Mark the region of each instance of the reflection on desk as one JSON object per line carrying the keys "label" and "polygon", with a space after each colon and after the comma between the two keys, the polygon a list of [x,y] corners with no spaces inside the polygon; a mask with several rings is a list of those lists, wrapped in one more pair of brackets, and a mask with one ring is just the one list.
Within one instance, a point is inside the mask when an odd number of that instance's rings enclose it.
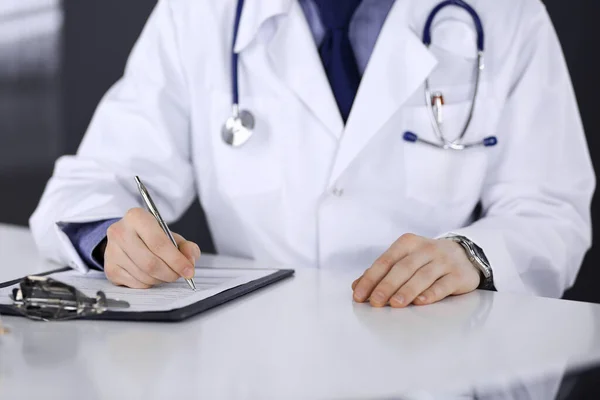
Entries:
{"label": "reflection on desk", "polygon": [[[40,396],[50,393],[52,398],[108,398],[151,399],[200,397],[212,399],[265,398],[335,398],[468,399],[473,398],[512,399],[528,398],[545,400],[554,397],[563,372],[596,364],[600,361],[600,306],[526,296],[478,291],[433,305],[396,310],[388,308],[378,309],[351,301],[350,283],[356,278],[356,271],[334,271],[297,269],[296,276],[185,322],[177,324],[158,324],[81,321],[43,324],[13,317],[3,319],[13,329],[11,334],[0,338],[0,389],[7,398]],[[250,261],[205,256],[198,262],[204,266],[257,266]],[[19,255],[0,254],[0,275],[6,274],[6,260]],[[259,265],[263,267],[282,267],[275,265]]]}

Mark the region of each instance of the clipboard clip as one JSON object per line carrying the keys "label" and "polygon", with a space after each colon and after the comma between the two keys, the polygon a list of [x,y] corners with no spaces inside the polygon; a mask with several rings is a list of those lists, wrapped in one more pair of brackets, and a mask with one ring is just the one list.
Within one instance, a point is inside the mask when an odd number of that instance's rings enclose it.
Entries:
{"label": "clipboard clip", "polygon": [[110,308],[128,308],[130,303],[120,300],[108,299],[103,291],[98,291],[94,299],[87,296],[74,287],[48,277],[34,276],[28,276],[21,281],[18,288],[13,289],[11,297],[14,303],[13,307],[22,314],[31,319],[41,321],[53,321],[73,319],[102,314]]}

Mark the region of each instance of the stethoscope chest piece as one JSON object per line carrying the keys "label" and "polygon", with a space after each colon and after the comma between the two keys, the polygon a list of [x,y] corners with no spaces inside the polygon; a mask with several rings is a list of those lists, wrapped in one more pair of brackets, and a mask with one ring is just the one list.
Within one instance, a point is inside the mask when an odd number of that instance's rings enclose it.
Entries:
{"label": "stethoscope chest piece", "polygon": [[253,115],[250,111],[242,110],[240,111],[235,104],[232,115],[227,119],[222,129],[222,137],[225,143],[234,147],[239,147],[245,144],[252,136],[255,124],[255,120]]}

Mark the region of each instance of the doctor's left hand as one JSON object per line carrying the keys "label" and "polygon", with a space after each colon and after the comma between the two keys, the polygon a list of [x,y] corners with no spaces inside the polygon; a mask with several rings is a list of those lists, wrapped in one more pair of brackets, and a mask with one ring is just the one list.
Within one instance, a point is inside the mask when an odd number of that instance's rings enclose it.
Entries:
{"label": "doctor's left hand", "polygon": [[404,307],[412,303],[416,305],[430,304],[441,300],[451,295],[458,295],[468,293],[476,289],[480,282],[480,273],[470,261],[461,245],[450,240],[444,239],[430,239],[412,234],[406,234],[401,237],[382,255],[375,262],[365,273],[352,284],[354,300],[361,303],[369,300],[371,305],[378,307],[382,307],[388,304],[393,307]]}

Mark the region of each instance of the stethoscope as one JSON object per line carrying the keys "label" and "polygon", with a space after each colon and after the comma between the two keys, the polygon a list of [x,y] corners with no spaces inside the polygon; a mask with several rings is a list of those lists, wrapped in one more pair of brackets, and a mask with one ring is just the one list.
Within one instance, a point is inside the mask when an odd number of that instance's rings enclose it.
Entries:
{"label": "stethoscope", "polygon": [[253,114],[247,110],[240,110],[239,105],[238,68],[238,53],[235,52],[234,47],[236,42],[243,8],[244,4],[244,0],[238,0],[236,10],[233,34],[232,47],[231,73],[232,83],[232,115],[226,121],[222,128],[222,137],[225,143],[234,147],[239,147],[245,144],[252,136],[255,124],[255,119]]}
{"label": "stethoscope", "polygon": [[429,113],[433,130],[438,140],[437,142],[430,141],[419,137],[415,133],[408,131],[404,133],[403,137],[405,141],[414,143],[418,142],[444,150],[463,150],[476,147],[490,147],[495,146],[498,142],[497,137],[493,136],[487,137],[479,141],[468,143],[463,143],[463,139],[467,132],[471,123],[473,116],[478,94],[482,72],[484,68],[484,33],[482,21],[476,11],[468,4],[462,0],[448,0],[439,4],[433,9],[426,22],[423,35],[423,42],[428,48],[432,42],[432,36],[431,31],[433,22],[438,13],[447,6],[458,6],[468,12],[472,16],[477,35],[477,53],[476,76],[474,90],[468,115],[460,135],[455,140],[448,140],[444,134],[443,127],[443,114],[444,98],[441,92],[432,92],[430,88],[429,79],[425,79],[425,100]]}
{"label": "stethoscope", "polygon": [[[439,142],[434,142],[420,138],[413,132],[405,132],[403,136],[405,141],[414,143],[418,142],[446,150],[462,150],[480,146],[489,147],[497,145],[497,138],[493,136],[485,138],[481,141],[470,143],[461,143],[470,125],[474,111],[481,77],[481,73],[484,68],[484,34],[482,22],[475,10],[463,0],[446,0],[436,6],[428,17],[424,31],[423,42],[428,48],[432,41],[431,28],[436,15],[445,7],[453,5],[465,9],[473,18],[477,34],[477,63],[475,87],[468,117],[459,137],[454,140],[447,140],[443,132],[443,111],[444,101],[443,94],[438,92],[432,93],[429,84],[429,78],[425,82],[425,99],[429,112],[434,132]],[[243,145],[252,137],[255,124],[254,114],[247,110],[241,110],[239,106],[238,63],[238,54],[234,49],[244,4],[244,0],[238,0],[236,9],[232,45],[231,75],[232,87],[232,115],[227,119],[222,128],[222,137],[225,143],[234,147],[239,147]]]}

